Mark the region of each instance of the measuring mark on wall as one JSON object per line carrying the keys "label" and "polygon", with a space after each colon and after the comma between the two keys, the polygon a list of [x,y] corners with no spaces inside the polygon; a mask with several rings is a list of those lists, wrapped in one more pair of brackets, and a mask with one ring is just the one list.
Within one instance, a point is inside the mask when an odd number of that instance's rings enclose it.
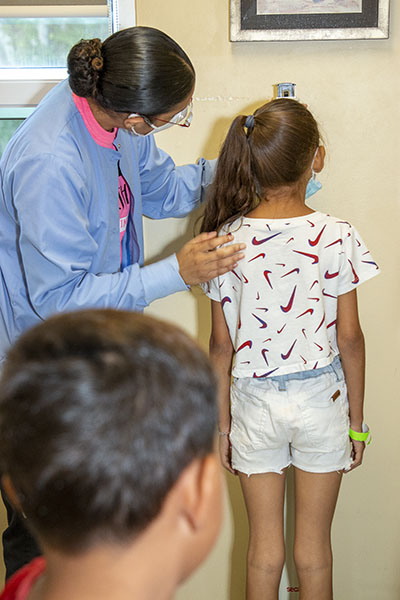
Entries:
{"label": "measuring mark on wall", "polygon": [[247,101],[247,102],[251,100],[250,97],[235,97],[231,96],[227,97],[217,95],[219,96],[213,96],[199,97],[195,96],[194,99],[195,101],[204,102],[222,102],[243,101]]}

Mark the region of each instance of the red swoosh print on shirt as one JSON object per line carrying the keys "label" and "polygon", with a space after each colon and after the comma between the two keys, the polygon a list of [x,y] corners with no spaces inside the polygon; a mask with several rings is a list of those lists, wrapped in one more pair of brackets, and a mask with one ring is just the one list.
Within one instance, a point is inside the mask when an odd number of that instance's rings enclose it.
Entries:
{"label": "red swoosh print on shirt", "polygon": [[322,234],[326,227],[326,225],[324,225],[324,226],[315,239],[313,240],[310,239],[308,240],[310,245],[314,247],[315,246],[318,244],[321,238]]}
{"label": "red swoosh print on shirt", "polygon": [[277,330],[278,335],[279,334],[282,333],[282,332],[286,326],[286,322],[282,327],[281,329]]}
{"label": "red swoosh print on shirt", "polygon": [[354,277],[353,281],[352,282],[353,284],[357,284],[359,282],[359,278],[354,268],[351,260],[349,258],[348,261],[350,264]]}
{"label": "red swoosh print on shirt", "polygon": [[339,270],[338,272],[330,273],[329,272],[327,269],[324,276],[326,280],[327,279],[331,279],[337,277],[339,274]]}
{"label": "red swoosh print on shirt", "polygon": [[262,378],[267,377],[280,368],[278,367],[277,367],[272,370],[261,375],[257,375],[256,373],[253,373],[253,378]]}
{"label": "red swoosh print on shirt", "polygon": [[362,261],[363,263],[368,264],[374,265],[377,268],[375,269],[379,269],[378,264],[373,261]]}
{"label": "red swoosh print on shirt", "polygon": [[227,302],[230,303],[232,302],[231,298],[230,298],[227,296],[225,296],[221,301],[221,306],[223,307]]}
{"label": "red swoosh print on shirt", "polygon": [[265,253],[261,253],[259,254],[248,261],[249,262],[251,262],[256,259],[260,257],[265,258],[266,254],[265,256]]}
{"label": "red swoosh print on shirt", "polygon": [[330,294],[325,291],[325,288],[323,288],[322,291],[323,296],[330,297],[336,299],[337,297],[337,296]]}
{"label": "red swoosh print on shirt", "polygon": [[315,227],[315,223],[312,222],[308,220],[306,221],[312,226],[310,227]]}
{"label": "red swoosh print on shirt", "polygon": [[343,244],[343,240],[340,238],[331,243],[325,246],[324,248],[327,248],[334,245],[338,243],[341,245]]}
{"label": "red swoosh print on shirt", "polygon": [[269,274],[273,272],[269,270],[265,270],[263,274],[267,281],[271,289],[273,289],[273,287],[271,283],[269,278]]}
{"label": "red swoosh print on shirt", "polygon": [[253,237],[252,242],[253,245],[259,245],[264,243],[268,241],[281,234],[283,232],[279,232],[275,234],[266,238],[261,239],[257,240],[255,236]]}
{"label": "red swoosh print on shirt", "polygon": [[325,320],[325,313],[320,323],[315,331],[316,334],[321,327]]}
{"label": "red swoosh print on shirt", "polygon": [[292,345],[286,354],[281,354],[281,356],[283,360],[287,360],[290,356],[295,345],[297,341],[297,338],[293,343]]}
{"label": "red swoosh print on shirt", "polygon": [[242,344],[236,351],[237,352],[238,352],[244,348],[247,347],[250,349],[252,348],[252,341],[250,340],[248,340]]}
{"label": "red swoosh print on shirt", "polygon": [[292,308],[296,290],[297,288],[297,286],[295,286],[292,293],[288,303],[286,306],[280,306],[282,311],[286,313],[290,311]]}
{"label": "red swoosh print on shirt", "polygon": [[297,251],[293,250],[293,252],[300,254],[313,259],[312,265],[313,264],[315,264],[319,262],[319,259],[317,255],[313,254],[305,253],[306,252]]}
{"label": "red swoosh print on shirt", "polygon": [[285,277],[295,272],[298,274],[299,274],[300,270],[299,268],[296,268],[292,270],[285,274],[281,276],[281,278]]}
{"label": "red swoosh print on shirt", "polygon": [[232,269],[232,273],[240,280],[238,281],[242,281],[240,276]]}
{"label": "red swoosh print on shirt", "polygon": [[256,318],[261,324],[260,328],[264,329],[265,328],[267,327],[267,323],[259,317],[253,313],[252,312],[252,316]]}
{"label": "red swoosh print on shirt", "polygon": [[314,342],[314,343],[319,349],[321,352],[323,349],[323,347],[318,344]]}
{"label": "red swoosh print on shirt", "polygon": [[299,318],[303,316],[308,313],[310,313],[310,315],[312,315],[314,311],[314,309],[312,308],[310,308],[308,309],[301,314],[296,317],[297,318]]}
{"label": "red swoosh print on shirt", "polygon": [[267,365],[268,366],[269,366],[268,359],[266,355],[266,353],[270,350],[266,349],[262,349],[261,352],[262,355]]}

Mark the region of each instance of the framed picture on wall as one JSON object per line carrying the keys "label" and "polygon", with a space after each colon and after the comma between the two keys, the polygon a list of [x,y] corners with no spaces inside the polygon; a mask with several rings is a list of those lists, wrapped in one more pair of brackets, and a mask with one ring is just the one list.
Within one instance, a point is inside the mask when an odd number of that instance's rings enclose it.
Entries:
{"label": "framed picture on wall", "polygon": [[230,38],[232,42],[247,41],[281,41],[314,40],[377,39],[387,38],[389,34],[389,0],[230,0]]}

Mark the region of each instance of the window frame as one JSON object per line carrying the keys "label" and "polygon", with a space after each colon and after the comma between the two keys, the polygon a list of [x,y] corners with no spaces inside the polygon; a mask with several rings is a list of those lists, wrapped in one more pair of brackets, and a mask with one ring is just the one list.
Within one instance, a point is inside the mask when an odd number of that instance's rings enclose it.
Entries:
{"label": "window frame", "polygon": [[[58,83],[67,77],[67,68],[58,68],[44,67],[42,68],[0,68],[0,109],[7,108],[29,107],[36,106],[45,94]],[[40,16],[55,16],[58,10],[58,16],[64,16],[66,9],[71,9],[68,16],[98,16],[105,13],[104,8],[109,12],[110,33],[136,25],[136,13],[135,0],[107,0],[107,6],[96,5],[50,6],[43,5],[34,8],[40,10]],[[22,7],[12,7],[13,12],[16,8]],[[24,15],[29,16],[29,13]]]}

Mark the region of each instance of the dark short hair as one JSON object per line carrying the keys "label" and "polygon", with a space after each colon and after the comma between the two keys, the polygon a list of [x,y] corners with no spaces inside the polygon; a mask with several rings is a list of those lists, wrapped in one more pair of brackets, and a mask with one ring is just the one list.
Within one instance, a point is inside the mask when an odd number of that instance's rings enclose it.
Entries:
{"label": "dark short hair", "polygon": [[144,529],[158,514],[169,491],[187,465],[212,451],[216,420],[216,381],[207,356],[183,331],[172,325],[137,313],[112,310],[88,310],[55,316],[22,335],[9,352],[1,379],[0,398],[0,469],[11,478],[32,531],[49,545],[65,552],[75,552],[104,540],[122,543]]}
{"label": "dark short hair", "polygon": [[134,112],[147,116],[159,115],[171,110],[184,100],[192,91],[195,81],[195,71],[189,58],[182,48],[170,37],[160,30],[149,27],[132,27],[115,33],[102,42],[97,38],[90,40],[82,40],[71,49],[67,59],[70,87],[78,96],[94,98],[103,108],[119,112]]}

